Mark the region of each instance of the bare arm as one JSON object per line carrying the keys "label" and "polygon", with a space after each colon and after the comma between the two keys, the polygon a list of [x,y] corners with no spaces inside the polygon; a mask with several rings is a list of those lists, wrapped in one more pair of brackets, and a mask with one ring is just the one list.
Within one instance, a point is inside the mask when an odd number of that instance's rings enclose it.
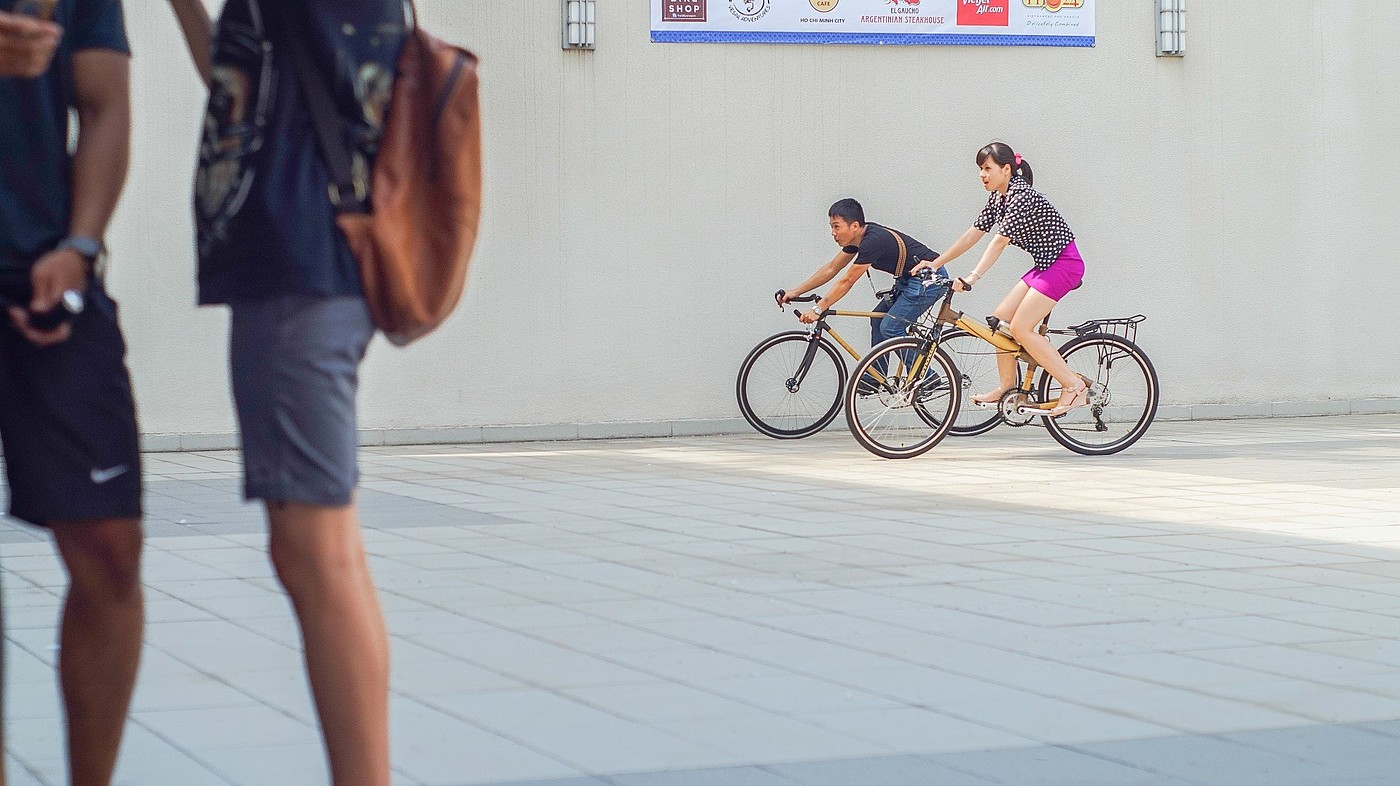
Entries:
{"label": "bare arm", "polygon": [[73,160],[73,204],[70,222],[70,234],[99,238],[104,236],[124,186],[128,169],[131,119],[130,104],[129,56],[108,50],[84,50],[74,56],[75,101],[79,126],[79,136]]}
{"label": "bare arm", "polygon": [[[73,58],[74,100],[78,116],[79,135],[72,165],[72,204],[68,234],[103,239],[125,182],[129,162],[130,113],[129,58],[125,53],[102,49],[78,51]],[[87,281],[87,261],[72,248],[48,252],[36,262],[31,273],[34,294],[29,308],[35,312],[48,311],[56,305],[65,290],[85,288]],[[66,324],[52,331],[33,331],[22,316],[12,312],[12,317],[25,335],[35,343],[46,346],[66,340],[72,327]]]}
{"label": "bare arm", "polygon": [[212,58],[213,24],[201,0],[169,0],[180,26],[198,74],[206,86],[210,83],[212,71]]}
{"label": "bare arm", "polygon": [[[850,266],[824,297],[818,299],[814,304],[815,311],[824,311],[834,307],[849,291],[869,269],[870,265],[864,264],[857,264]],[[801,315],[801,321],[809,324],[818,320],[812,311]]]}
{"label": "bare arm", "polygon": [[[787,297],[799,296],[825,284],[834,278],[857,255],[841,251],[828,263],[820,268],[810,277],[797,287],[787,291]],[[869,266],[860,266],[865,269]]]}
{"label": "bare arm", "polygon": [[943,266],[957,258],[975,245],[986,233],[972,226],[950,247],[935,260],[922,261],[911,270],[911,274],[924,269],[936,269]]}
{"label": "bare arm", "polygon": [[992,268],[1002,253],[1010,243],[1010,238],[1004,235],[997,234],[984,252],[981,259],[970,274],[964,279],[970,283],[974,283]]}

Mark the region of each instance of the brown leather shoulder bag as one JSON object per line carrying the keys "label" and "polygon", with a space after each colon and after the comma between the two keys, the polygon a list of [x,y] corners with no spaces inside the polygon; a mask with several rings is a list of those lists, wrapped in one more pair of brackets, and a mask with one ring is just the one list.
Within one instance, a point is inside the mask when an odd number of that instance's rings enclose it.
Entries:
{"label": "brown leather shoulder bag", "polygon": [[[409,2],[413,20],[398,60],[383,137],[367,183],[355,174],[344,120],[337,111],[325,70],[316,67],[304,45],[305,36],[291,46],[301,88],[310,109],[320,149],[331,178],[330,195],[340,227],[359,266],[364,293],[377,327],[396,345],[405,345],[431,332],[451,314],[463,291],[480,218],[482,183],[481,134],[476,57],[467,50],[439,40],[418,26],[416,3]],[[283,12],[286,30],[303,32],[294,13]]]}

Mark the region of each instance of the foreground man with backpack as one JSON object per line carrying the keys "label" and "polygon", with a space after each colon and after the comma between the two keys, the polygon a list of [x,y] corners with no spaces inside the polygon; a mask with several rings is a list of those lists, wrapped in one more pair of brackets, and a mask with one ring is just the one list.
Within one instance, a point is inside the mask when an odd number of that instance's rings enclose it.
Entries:
{"label": "foreground man with backpack", "polygon": [[[359,366],[375,330],[354,256],[337,224],[310,103],[317,97],[336,115],[357,183],[366,183],[380,145],[399,52],[406,34],[401,0],[227,0],[215,29],[199,0],[170,0],[198,69],[210,91],[195,189],[200,304],[228,304],[231,311],[231,380],[240,429],[247,498],[264,501],[269,527],[271,560],[300,623],[307,670],[335,785],[388,786],[388,642],[383,616],[364,553],[354,496],[358,479],[355,404]],[[330,96],[307,97],[305,83],[311,78],[329,87]]]}

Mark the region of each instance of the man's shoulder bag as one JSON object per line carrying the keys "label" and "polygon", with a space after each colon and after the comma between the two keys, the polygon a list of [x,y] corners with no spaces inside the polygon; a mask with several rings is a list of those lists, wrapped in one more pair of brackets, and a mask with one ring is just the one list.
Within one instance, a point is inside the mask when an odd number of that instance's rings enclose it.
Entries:
{"label": "man's shoulder bag", "polygon": [[[477,59],[471,52],[435,38],[418,25],[416,5],[410,1],[413,20],[400,53],[383,136],[368,183],[356,176],[344,122],[335,105],[332,86],[303,46],[289,45],[331,182],[330,195],[340,227],[359,266],[364,293],[376,326],[396,345],[405,345],[431,332],[449,316],[462,295],[480,218],[482,182],[481,132],[478,97]],[[293,14],[283,12],[291,30],[300,30]]]}

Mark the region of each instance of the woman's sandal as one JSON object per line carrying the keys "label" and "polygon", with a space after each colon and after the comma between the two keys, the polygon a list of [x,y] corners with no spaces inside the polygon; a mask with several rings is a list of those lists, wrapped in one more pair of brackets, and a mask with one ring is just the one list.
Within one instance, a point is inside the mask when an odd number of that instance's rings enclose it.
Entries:
{"label": "woman's sandal", "polygon": [[984,407],[997,407],[1001,399],[1005,394],[1006,391],[998,391],[973,395],[971,401],[975,406]]}
{"label": "woman's sandal", "polygon": [[1088,405],[1089,388],[1085,385],[1077,388],[1063,392],[1056,406],[1048,413],[1052,417],[1059,417],[1075,409]]}

